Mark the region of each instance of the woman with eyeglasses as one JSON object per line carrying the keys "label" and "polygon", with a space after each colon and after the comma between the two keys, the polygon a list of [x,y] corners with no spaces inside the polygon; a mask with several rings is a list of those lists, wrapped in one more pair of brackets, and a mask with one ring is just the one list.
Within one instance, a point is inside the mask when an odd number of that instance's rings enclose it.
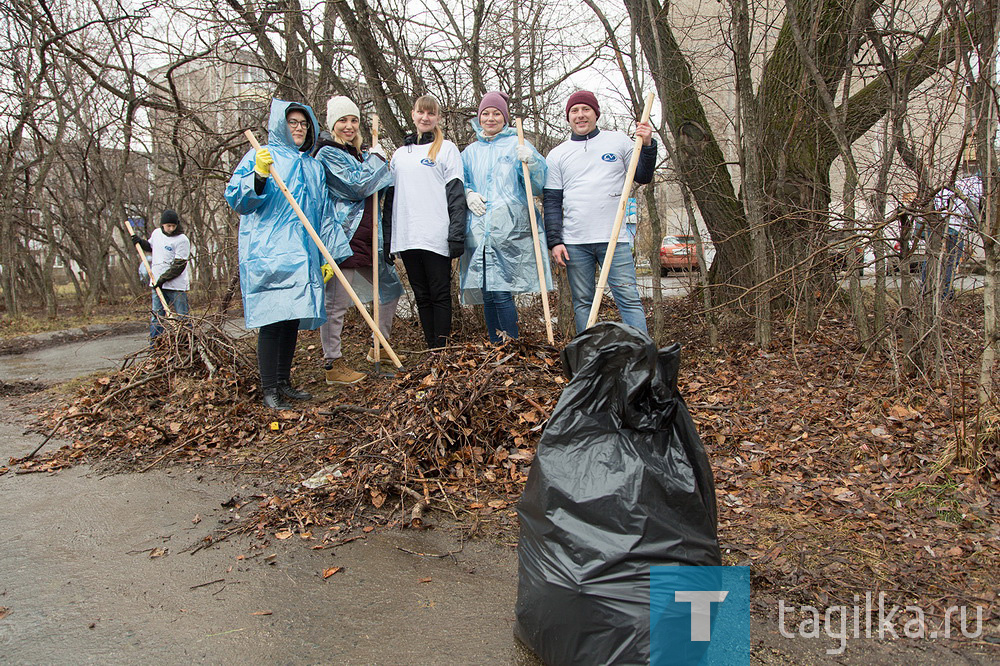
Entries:
{"label": "woman with eyeglasses", "polygon": [[411,114],[417,132],[407,136],[402,147],[395,151],[390,161],[390,168],[394,178],[394,187],[389,189],[386,197],[384,221],[385,237],[389,239],[390,251],[401,256],[413,292],[427,347],[433,349],[444,346],[451,332],[452,305],[450,288],[452,259],[460,257],[464,251],[467,210],[462,160],[456,145],[445,139],[439,124],[441,117],[440,105],[433,96],[425,95],[415,101]]}
{"label": "woman with eyeglasses", "polygon": [[270,175],[277,172],[309,221],[323,236],[334,259],[339,261],[351,256],[349,241],[336,223],[326,189],[324,167],[309,154],[319,135],[319,126],[311,107],[276,99],[271,102],[267,144],[246,154],[230,179],[225,192],[226,201],[240,215],[239,242],[239,266],[246,328],[259,328],[257,349],[263,404],[271,409],[291,409],[287,400],[307,400],[312,397],[308,392],[292,387],[290,377],[298,330],[318,328],[326,320],[324,285],[321,268],[325,261],[284,195]]}

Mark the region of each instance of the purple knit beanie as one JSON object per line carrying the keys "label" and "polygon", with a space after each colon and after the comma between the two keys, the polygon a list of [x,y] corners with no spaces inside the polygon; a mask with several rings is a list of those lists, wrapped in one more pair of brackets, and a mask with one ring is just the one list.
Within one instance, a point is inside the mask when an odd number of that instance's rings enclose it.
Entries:
{"label": "purple knit beanie", "polygon": [[581,90],[570,95],[565,107],[565,112],[568,119],[570,109],[575,105],[580,104],[584,104],[592,108],[596,114],[596,118],[600,118],[600,108],[596,96],[590,91]]}
{"label": "purple knit beanie", "polygon": [[484,95],[478,107],[477,118],[481,115],[484,110],[488,108],[495,108],[499,110],[503,116],[507,124],[511,123],[508,106],[509,96],[505,93],[497,91],[490,91]]}

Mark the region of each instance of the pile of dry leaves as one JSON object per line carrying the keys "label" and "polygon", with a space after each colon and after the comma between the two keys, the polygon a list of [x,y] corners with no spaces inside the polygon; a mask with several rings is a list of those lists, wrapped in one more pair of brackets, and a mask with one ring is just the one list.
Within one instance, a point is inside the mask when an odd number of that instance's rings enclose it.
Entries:
{"label": "pile of dry leaves", "polygon": [[518,498],[541,430],[564,384],[557,348],[523,342],[502,346],[458,345],[432,353],[411,353],[409,365],[392,377],[374,378],[356,385],[329,389],[321,382],[321,355],[313,333],[303,333],[295,376],[318,395],[300,411],[273,412],[259,406],[253,353],[247,338],[233,339],[220,325],[201,320],[192,326],[170,331],[151,353],[137,354],[123,370],[98,378],[70,404],[59,406],[43,415],[43,424],[73,443],[43,457],[22,461],[20,471],[51,471],[83,460],[116,468],[145,471],[158,465],[196,463],[267,476],[277,482],[275,493],[262,502],[252,527],[262,531],[285,525],[353,524],[356,516],[384,523],[403,515],[408,524],[421,524],[423,513],[432,505],[459,517],[494,513],[507,508]]}

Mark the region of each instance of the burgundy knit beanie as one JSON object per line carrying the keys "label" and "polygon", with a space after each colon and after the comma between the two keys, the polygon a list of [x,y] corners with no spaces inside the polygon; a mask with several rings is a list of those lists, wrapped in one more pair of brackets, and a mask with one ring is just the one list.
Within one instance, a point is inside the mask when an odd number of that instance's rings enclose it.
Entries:
{"label": "burgundy knit beanie", "polygon": [[495,108],[499,110],[503,116],[507,124],[511,123],[508,106],[509,96],[505,93],[497,91],[490,91],[485,94],[482,99],[478,108],[477,119],[482,113],[484,109],[491,108]]}
{"label": "burgundy knit beanie", "polygon": [[565,107],[565,112],[568,119],[570,109],[575,105],[580,104],[584,104],[592,108],[596,114],[596,118],[600,118],[600,108],[596,96],[590,91],[581,90],[570,95]]}

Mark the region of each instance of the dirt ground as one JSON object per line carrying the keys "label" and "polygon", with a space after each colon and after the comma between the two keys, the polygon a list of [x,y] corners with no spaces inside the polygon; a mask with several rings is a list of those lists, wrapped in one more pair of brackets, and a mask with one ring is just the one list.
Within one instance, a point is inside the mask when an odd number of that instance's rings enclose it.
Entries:
{"label": "dirt ground", "polygon": [[[233,538],[196,551],[206,535],[239,519],[231,498],[250,499],[265,492],[255,478],[217,478],[197,469],[103,476],[85,465],[53,474],[0,474],[0,662],[18,664],[69,663],[157,663],[532,664],[537,662],[512,639],[517,573],[514,545],[479,539],[462,544],[459,533],[435,514],[436,529],[359,532],[346,535],[344,545],[313,551],[314,542],[294,538],[277,542],[262,551],[247,539]],[[20,389],[0,398],[0,463],[33,450],[42,437],[23,433],[30,419],[26,407],[54,397],[43,389],[111,366],[146,343],[144,333],[86,340],[0,358],[0,382]],[[939,641],[850,641],[843,655],[826,655],[837,643],[829,639],[783,639],[769,610],[760,617],[747,617],[746,630],[753,643],[754,663],[929,664],[997,664],[997,647],[986,641],[958,643]],[[776,605],[761,599],[762,609]]]}

